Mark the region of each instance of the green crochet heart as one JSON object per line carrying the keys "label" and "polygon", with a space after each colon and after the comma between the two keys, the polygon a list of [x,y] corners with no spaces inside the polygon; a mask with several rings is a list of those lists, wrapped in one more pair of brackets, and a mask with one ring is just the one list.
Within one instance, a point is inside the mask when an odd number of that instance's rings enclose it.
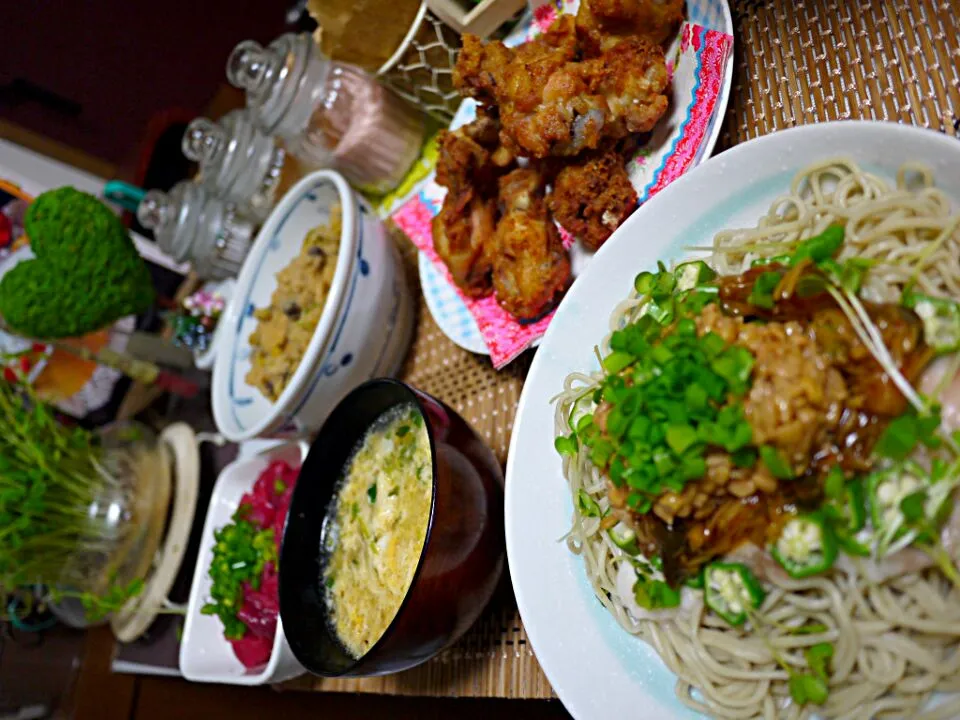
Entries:
{"label": "green crochet heart", "polygon": [[80,336],[106,327],[122,317],[143,312],[151,306],[155,296],[150,273],[119,219],[95,197],[68,187],[42,193],[29,207],[23,222],[35,259],[20,262],[0,280],[0,314],[11,328],[28,337],[43,339]]}

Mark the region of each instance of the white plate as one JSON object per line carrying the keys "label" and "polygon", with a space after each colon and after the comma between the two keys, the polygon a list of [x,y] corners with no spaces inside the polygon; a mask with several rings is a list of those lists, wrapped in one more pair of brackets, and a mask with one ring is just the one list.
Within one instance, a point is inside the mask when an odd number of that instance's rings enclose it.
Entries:
{"label": "white plate", "polygon": [[179,655],[180,671],[189,681],[242,685],[259,685],[287,681],[305,672],[294,656],[284,635],[280,617],[269,662],[258,671],[246,669],[236,657],[230,644],[224,637],[222,624],[219,617],[201,614],[200,610],[208,600],[212,584],[208,571],[213,558],[215,531],[230,523],[244,493],[251,490],[260,474],[273,460],[283,460],[293,466],[301,465],[308,451],[306,443],[264,443],[264,449],[252,456],[241,447],[240,456],[221,471],[213,491],[202,533],[200,547],[188,602]]}
{"label": "white plate", "polygon": [[868,170],[894,180],[897,167],[905,161],[919,161],[933,167],[938,185],[960,206],[960,142],[936,132],[888,123],[841,122],[808,126],[766,136],[738,146],[688,173],[635,212],[602,248],[562,302],[536,356],[522,392],[507,463],[505,509],[506,540],[510,571],[521,615],[536,656],[558,696],[577,720],[620,718],[663,720],[697,717],[674,697],[674,678],[651,647],[623,631],[593,595],[581,561],[557,540],[569,530],[573,508],[553,442],[554,413],[549,399],[559,392],[568,373],[598,369],[593,349],[608,331],[608,319],[615,305],[629,294],[636,273],[683,255],[683,246],[708,244],[717,230],[753,226],[775,197],[787,191],[794,173],[809,162],[837,155],[850,155]]}
{"label": "white plate", "polygon": [[[425,300],[432,317],[445,335],[457,345],[474,353],[487,355],[489,352],[473,317],[452,286],[422,252],[419,259],[419,274]],[[687,20],[693,24],[734,35],[731,13],[727,0],[687,0]],[[719,137],[732,83],[733,63],[732,46],[724,72],[722,86],[697,163],[711,155]],[[453,130],[471,121],[475,117],[474,102],[468,99],[461,105],[450,126]],[[574,277],[592,255],[578,244],[574,249]],[[677,116],[672,126],[679,128],[687,108],[684,97],[681,105],[674,103],[673,114]],[[679,131],[675,130],[661,143],[665,148],[676,140]],[[516,38],[518,31],[513,31],[511,38]],[[509,38],[507,44],[513,44]]]}

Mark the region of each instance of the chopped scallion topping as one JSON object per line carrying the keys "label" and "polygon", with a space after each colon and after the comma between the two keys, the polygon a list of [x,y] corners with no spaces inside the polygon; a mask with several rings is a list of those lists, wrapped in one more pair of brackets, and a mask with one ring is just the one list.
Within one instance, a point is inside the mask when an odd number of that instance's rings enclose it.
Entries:
{"label": "chopped scallion topping", "polygon": [[820,234],[801,242],[792,256],[792,264],[796,264],[807,258],[815,264],[833,257],[839,250],[843,243],[845,232],[843,226],[837,225],[831,225]]}
{"label": "chopped scallion topping", "polygon": [[764,445],[759,448],[760,457],[766,467],[774,478],[790,480],[795,477],[794,473],[789,463],[775,447],[768,445]]}
{"label": "chopped scallion topping", "polygon": [[752,289],[747,301],[754,306],[769,310],[774,308],[774,300],[773,293],[778,284],[783,277],[783,273],[778,271],[768,271],[760,274],[755,281]]}

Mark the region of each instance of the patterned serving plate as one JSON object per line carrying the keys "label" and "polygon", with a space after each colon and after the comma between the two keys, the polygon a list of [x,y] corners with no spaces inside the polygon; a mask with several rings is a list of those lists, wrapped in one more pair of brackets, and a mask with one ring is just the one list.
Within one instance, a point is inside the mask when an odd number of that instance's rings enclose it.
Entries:
{"label": "patterned serving plate", "polygon": [[[477,354],[490,353],[475,319],[446,276],[422,251],[419,260],[419,272],[425,301],[434,319],[443,332],[457,345]],[[662,172],[669,158],[681,150],[677,146],[690,119],[698,87],[674,87],[674,100],[668,115],[662,121],[651,142],[657,148],[651,151],[643,149],[633,161],[629,170],[642,203],[656,186],[663,184]],[[691,167],[710,156],[719,136],[732,81],[732,47],[724,68],[717,100]],[[687,0],[687,18],[689,23],[733,35],[732,20],[727,0]],[[467,99],[461,106],[451,124],[451,128],[457,128],[475,118],[475,103]],[[531,15],[513,31],[506,44],[517,44],[529,36],[533,20]],[[574,244],[572,254],[575,277],[593,255]],[[420,200],[434,212],[439,210],[437,199],[433,197],[428,184],[420,193]],[[575,11],[577,3],[563,2],[567,12]]]}

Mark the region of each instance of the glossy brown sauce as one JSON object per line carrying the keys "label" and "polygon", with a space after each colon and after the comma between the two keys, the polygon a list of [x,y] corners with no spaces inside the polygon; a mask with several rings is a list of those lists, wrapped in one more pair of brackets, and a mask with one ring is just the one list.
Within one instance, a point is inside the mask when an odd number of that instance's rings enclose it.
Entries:
{"label": "glossy brown sauce", "polygon": [[[822,480],[834,466],[840,466],[850,477],[870,470],[872,448],[889,421],[907,410],[907,401],[857,336],[849,321],[826,292],[803,298],[795,296],[779,299],[771,310],[760,309],[747,301],[757,276],[772,268],[761,266],[739,276],[729,276],[719,280],[719,298],[723,313],[755,321],[798,322],[842,376],[850,392],[833,425],[825,429],[806,474],[793,480],[779,481],[776,493],[757,493],[741,500],[733,497],[718,502],[713,513],[702,519],[677,519],[669,525],[652,513],[631,516],[646,555],[661,555],[667,580],[674,585],[695,574],[705,563],[728,554],[747,541],[762,547],[775,540],[787,518],[801,510],[816,509],[822,500]],[[913,313],[895,305],[865,304],[867,312],[878,328],[891,355],[907,379],[913,383],[931,359],[933,353],[923,344],[921,323]]]}

